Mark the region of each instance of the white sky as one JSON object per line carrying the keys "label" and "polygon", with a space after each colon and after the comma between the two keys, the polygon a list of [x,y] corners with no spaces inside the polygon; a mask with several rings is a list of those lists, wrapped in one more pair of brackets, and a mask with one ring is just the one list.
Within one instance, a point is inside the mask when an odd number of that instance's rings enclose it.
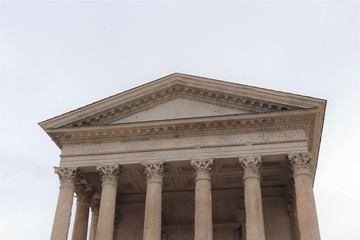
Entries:
{"label": "white sky", "polygon": [[328,103],[314,191],[316,197],[322,240],[360,240],[360,202],[359,119],[360,103],[359,70],[359,2],[355,1],[222,1],[144,2],[106,1],[0,1],[1,38],[0,53],[1,60],[0,93],[0,240],[42,240],[49,239],[58,193],[59,180],[52,170],[59,162],[59,149],[36,123],[128,89],[175,72],[190,74],[326,99]]}

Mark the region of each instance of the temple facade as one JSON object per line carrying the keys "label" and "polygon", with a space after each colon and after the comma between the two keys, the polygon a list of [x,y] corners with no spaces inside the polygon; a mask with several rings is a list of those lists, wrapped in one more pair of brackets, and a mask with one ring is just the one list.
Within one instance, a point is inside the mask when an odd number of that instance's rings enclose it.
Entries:
{"label": "temple facade", "polygon": [[[54,169],[60,180],[59,195],[50,240],[87,240],[261,240],[320,240],[320,235],[313,189],[326,105],[326,100],[176,73],[39,123],[61,150],[60,164]],[[72,205],[76,203],[76,212],[72,213]],[[74,223],[70,227],[71,215]]]}

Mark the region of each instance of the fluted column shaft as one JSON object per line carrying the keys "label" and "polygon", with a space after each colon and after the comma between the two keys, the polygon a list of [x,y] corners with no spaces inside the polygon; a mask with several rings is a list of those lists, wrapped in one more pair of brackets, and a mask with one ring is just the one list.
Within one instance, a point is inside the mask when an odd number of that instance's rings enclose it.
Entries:
{"label": "fluted column shaft", "polygon": [[310,154],[301,154],[296,155],[289,155],[289,159],[291,162],[294,175],[294,181],[297,213],[300,235],[300,240],[320,240],[320,234],[316,210],[316,206],[313,191],[313,177],[312,173],[313,167],[313,156]]}
{"label": "fluted column shaft", "polygon": [[100,197],[98,194],[94,194],[90,202],[91,212],[92,212],[91,221],[90,227],[89,240],[95,240],[96,235],[96,231],[97,227],[99,213],[100,201]]}
{"label": "fluted column shaft", "polygon": [[74,225],[72,236],[72,240],[86,240],[87,235],[87,231],[89,214],[89,202],[85,201],[78,200],[77,203]]}
{"label": "fluted column shaft", "polygon": [[120,173],[119,165],[115,165],[111,166],[107,165],[105,166],[100,166],[96,168],[100,171],[102,183],[102,189],[100,206],[99,215],[96,234],[96,240],[113,240],[114,222],[116,202],[117,183]]}
{"label": "fluted column shaft", "polygon": [[212,203],[211,186],[210,175],[212,168],[213,160],[192,160],[191,165],[195,167],[196,172],[195,187],[195,225],[194,240],[212,240],[213,238],[212,210]]}
{"label": "fluted column shaft", "polygon": [[144,228],[143,239],[146,240],[161,240],[161,228],[162,222],[161,218],[162,210],[162,187],[164,171],[162,162],[156,163],[143,164],[145,168],[145,172],[147,180],[146,202],[145,207]]}
{"label": "fluted column shaft", "polygon": [[91,222],[90,229],[90,233],[89,240],[95,240],[96,236],[96,231],[98,220],[98,215],[99,217],[98,213],[96,214],[92,213]]}
{"label": "fluted column shaft", "polygon": [[56,210],[50,240],[65,240],[67,239],[70,222],[72,205],[73,203],[73,198],[75,189],[74,180],[76,175],[77,169],[73,168],[55,167],[55,171],[58,175],[60,180],[60,190]]}
{"label": "fluted column shaft", "polygon": [[265,240],[265,233],[263,211],[261,190],[260,179],[260,174],[261,164],[262,160],[261,157],[247,157],[245,158],[239,158],[239,161],[243,168],[244,172],[244,178],[243,176],[244,184],[244,197],[245,201],[246,223],[246,240]]}
{"label": "fluted column shaft", "polygon": [[77,197],[77,203],[75,217],[73,230],[72,235],[72,240],[86,240],[87,236],[88,221],[89,215],[89,210],[91,197],[93,193],[93,189],[92,185],[87,182],[81,175],[79,172],[75,180],[75,190]]}

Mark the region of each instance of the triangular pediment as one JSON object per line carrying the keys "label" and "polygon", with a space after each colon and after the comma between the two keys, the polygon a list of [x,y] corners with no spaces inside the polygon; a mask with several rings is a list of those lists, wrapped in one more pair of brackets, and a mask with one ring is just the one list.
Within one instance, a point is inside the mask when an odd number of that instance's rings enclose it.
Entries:
{"label": "triangular pediment", "polygon": [[45,130],[52,129],[94,126],[99,126],[113,124],[121,124],[133,122],[137,122],[206,117],[223,115],[244,114],[251,114],[304,109],[311,108],[324,108],[325,104],[323,100],[287,93],[216,80],[176,73],[135,88],[110,97],[78,109],[40,123]]}
{"label": "triangular pediment", "polygon": [[154,121],[175,119],[192,118],[215,116],[235,114],[244,114],[249,113],[249,111],[241,110],[240,109],[221,106],[198,101],[184,98],[177,98],[151,108],[131,115],[110,123],[113,124],[126,123],[135,122]]}

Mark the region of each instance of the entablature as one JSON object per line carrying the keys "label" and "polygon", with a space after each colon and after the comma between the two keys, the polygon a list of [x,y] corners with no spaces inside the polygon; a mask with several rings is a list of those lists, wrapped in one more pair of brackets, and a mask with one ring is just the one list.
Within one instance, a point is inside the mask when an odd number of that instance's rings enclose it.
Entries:
{"label": "entablature", "polygon": [[[281,112],[250,114],[239,114],[199,118],[167,120],[150,122],[132,123],[115,124],[99,126],[92,126],[77,128],[71,128],[49,129],[48,132],[61,149],[63,145],[80,144],[111,142],[122,142],[142,140],[177,138],[183,136],[212,135],[240,133],[270,132],[274,131],[294,129],[304,129],[311,144],[313,136],[311,134],[314,127],[317,112],[316,109],[307,109],[305,110],[297,110]],[[310,150],[313,147],[309,146]]]}

